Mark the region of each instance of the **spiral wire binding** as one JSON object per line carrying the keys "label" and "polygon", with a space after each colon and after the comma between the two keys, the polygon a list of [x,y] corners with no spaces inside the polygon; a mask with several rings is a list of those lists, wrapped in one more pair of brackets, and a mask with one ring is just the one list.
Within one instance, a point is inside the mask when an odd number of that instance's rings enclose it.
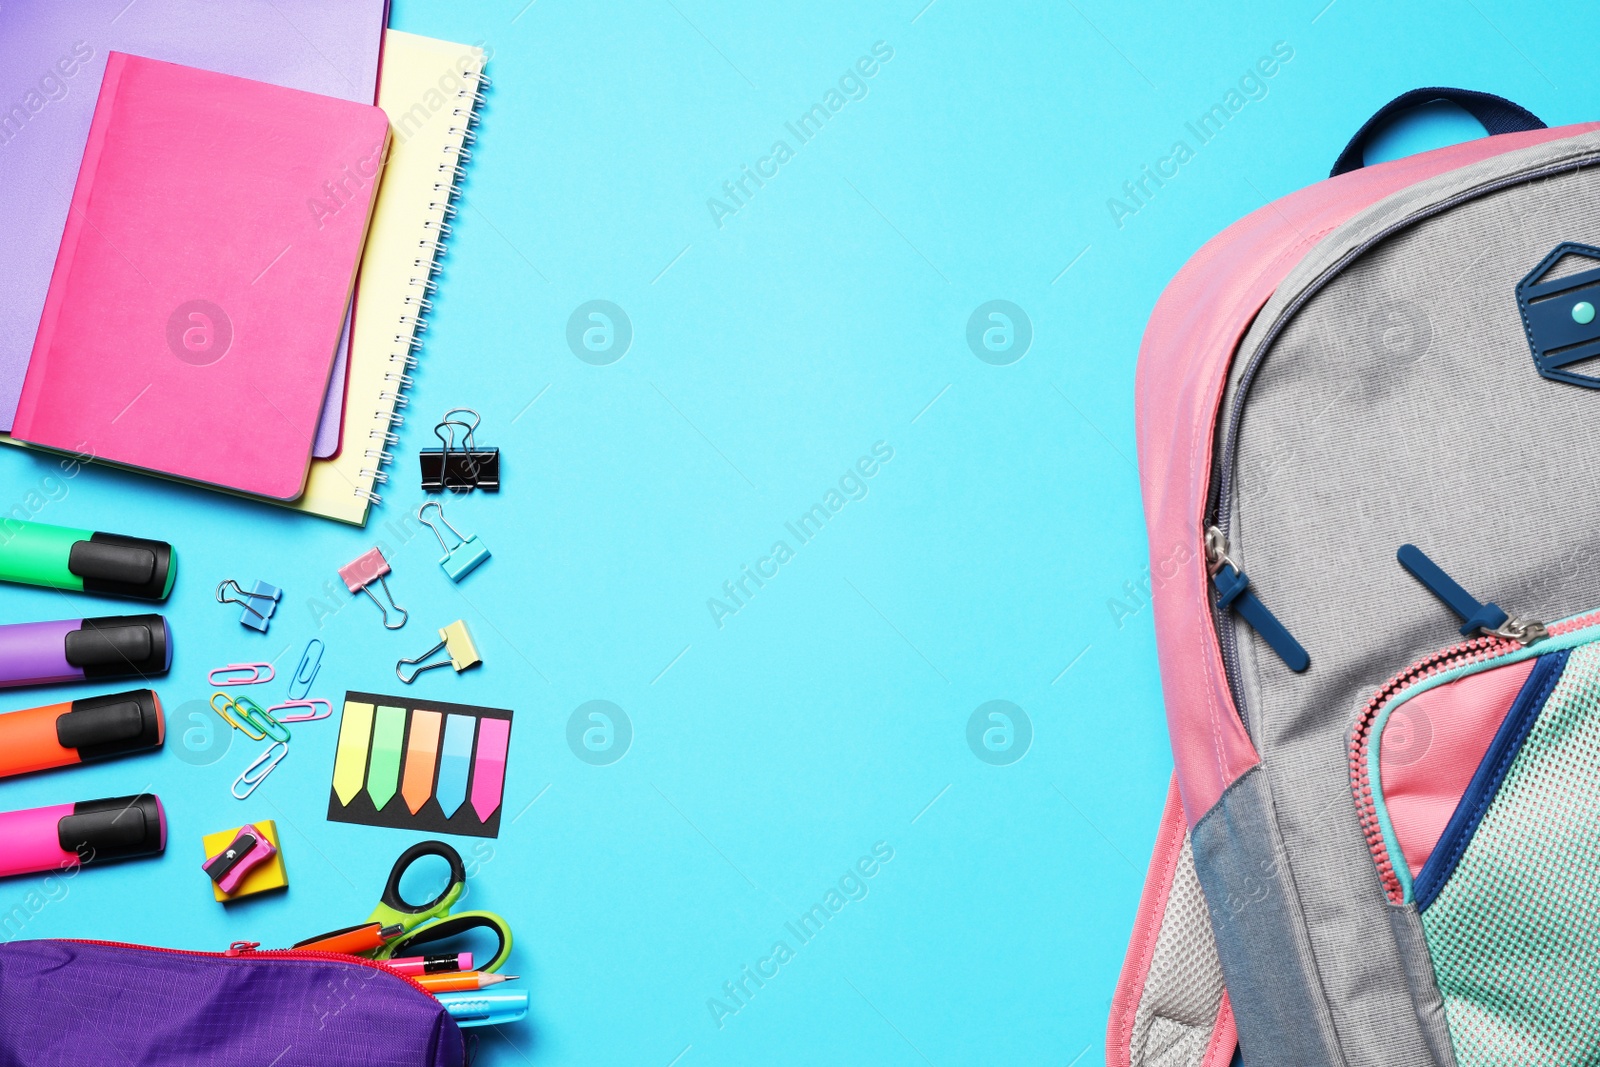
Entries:
{"label": "spiral wire binding", "polygon": [[[434,216],[423,222],[424,237],[418,241],[418,252],[411,265],[415,273],[408,282],[417,292],[407,295],[393,342],[395,346],[388,357],[392,369],[383,377],[390,387],[379,394],[380,401],[392,402],[392,409],[373,412],[374,424],[364,456],[371,464],[360,469],[361,480],[371,479],[373,485],[386,485],[390,476],[383,468],[393,461],[399,437],[396,431],[404,425],[402,410],[410,402],[404,391],[414,383],[409,371],[416,369],[428,321],[439,286],[435,280],[441,269],[441,253],[452,232],[451,222],[457,217],[460,191],[476,140],[480,108],[487,102],[483,90],[491,83],[481,70],[465,76],[463,87],[456,93],[460,105],[451,109],[450,141],[437,168],[441,178],[433,183],[434,198],[427,207]],[[353,491],[373,504],[382,504],[382,494],[360,485]]]}

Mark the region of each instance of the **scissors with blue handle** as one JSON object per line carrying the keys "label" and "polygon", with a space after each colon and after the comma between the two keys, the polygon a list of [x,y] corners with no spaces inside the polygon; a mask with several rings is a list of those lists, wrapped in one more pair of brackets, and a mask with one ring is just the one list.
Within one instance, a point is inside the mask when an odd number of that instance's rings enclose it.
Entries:
{"label": "scissors with blue handle", "polygon": [[[451,909],[465,890],[466,870],[459,852],[444,841],[430,840],[415,844],[403,852],[394,865],[378,905],[365,923],[325,934],[300,942],[296,948],[346,951],[351,938],[361,939],[364,947],[356,948],[354,953],[380,960],[398,956],[423,954],[422,948],[482,928],[495,933],[499,943],[493,957],[476,969],[493,973],[505,964],[513,944],[511,929],[502,916],[489,911],[469,911],[451,914]],[[409,867],[424,856],[442,857],[449,865],[449,880],[437,896],[421,904],[413,904],[402,898],[400,884]],[[363,940],[370,931],[370,941]]]}

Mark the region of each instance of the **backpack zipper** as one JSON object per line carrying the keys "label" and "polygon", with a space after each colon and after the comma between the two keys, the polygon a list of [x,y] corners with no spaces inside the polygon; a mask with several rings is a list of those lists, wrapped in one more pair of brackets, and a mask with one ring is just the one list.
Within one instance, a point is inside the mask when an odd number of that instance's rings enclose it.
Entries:
{"label": "backpack zipper", "polygon": [[1540,621],[1524,618],[1512,618],[1494,602],[1481,603],[1461,586],[1415,545],[1405,544],[1397,552],[1397,560],[1403,568],[1432,592],[1464,621],[1458,632],[1463,636],[1478,634],[1509,639],[1523,645],[1532,644],[1549,636],[1549,629]]}
{"label": "backpack zipper", "polygon": [[[1351,733],[1348,747],[1350,782],[1360,825],[1387,896],[1394,905],[1404,904],[1405,893],[1384,837],[1370,778],[1371,732],[1383,710],[1396,697],[1421,682],[1445,672],[1468,666],[1486,670],[1511,654],[1522,652],[1528,643],[1492,632],[1449,647],[1418,660],[1385,683],[1364,706]],[[1600,610],[1550,625],[1545,630],[1545,637],[1559,637],[1600,624]]]}
{"label": "backpack zipper", "polygon": [[[1284,308],[1250,356],[1225,415],[1222,440],[1213,475],[1212,497],[1207,520],[1202,525],[1203,539],[1208,538],[1211,530],[1226,531],[1230,526],[1236,491],[1235,481],[1239,430],[1243,410],[1259,370],[1274,342],[1304,306],[1350,264],[1380,242],[1409,227],[1471,201],[1522,184],[1571,172],[1600,162],[1600,153],[1591,153],[1509,176],[1463,191],[1395,221],[1347,251],[1326,268]],[[1247,711],[1243,696],[1237,639],[1226,607],[1212,606],[1225,677],[1238,714],[1248,729]]]}
{"label": "backpack zipper", "polygon": [[1220,528],[1213,526],[1206,531],[1205,546],[1208,571],[1217,593],[1215,608],[1220,612],[1232,611],[1252,627],[1268,646],[1295,672],[1303,672],[1309,665],[1309,657],[1305,650],[1251,589],[1249,579],[1237,563],[1229,557],[1227,537]]}

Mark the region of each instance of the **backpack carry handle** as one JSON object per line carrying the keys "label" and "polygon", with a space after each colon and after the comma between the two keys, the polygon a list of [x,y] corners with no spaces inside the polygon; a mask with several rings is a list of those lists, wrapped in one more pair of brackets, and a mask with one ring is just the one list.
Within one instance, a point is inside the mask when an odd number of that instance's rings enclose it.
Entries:
{"label": "backpack carry handle", "polygon": [[1424,104],[1442,100],[1455,104],[1483,125],[1489,135],[1544,129],[1548,126],[1528,110],[1500,96],[1469,90],[1444,87],[1417,88],[1401,94],[1383,106],[1358,130],[1338,157],[1330,173],[1331,178],[1359,169],[1364,165],[1364,154],[1371,140],[1401,113]]}

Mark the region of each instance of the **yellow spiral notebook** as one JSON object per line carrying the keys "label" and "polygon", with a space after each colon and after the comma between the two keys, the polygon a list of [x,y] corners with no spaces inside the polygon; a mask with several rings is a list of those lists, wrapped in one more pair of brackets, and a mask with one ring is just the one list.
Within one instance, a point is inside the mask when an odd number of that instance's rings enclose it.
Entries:
{"label": "yellow spiral notebook", "polygon": [[405,401],[404,394],[421,348],[420,329],[436,286],[433,277],[444,238],[455,213],[453,202],[468,159],[485,79],[482,49],[387,29],[381,62],[378,103],[390,120],[391,144],[360,266],[340,451],[332,458],[312,461],[304,493],[285,507],[362,526],[372,504],[380,502]]}

